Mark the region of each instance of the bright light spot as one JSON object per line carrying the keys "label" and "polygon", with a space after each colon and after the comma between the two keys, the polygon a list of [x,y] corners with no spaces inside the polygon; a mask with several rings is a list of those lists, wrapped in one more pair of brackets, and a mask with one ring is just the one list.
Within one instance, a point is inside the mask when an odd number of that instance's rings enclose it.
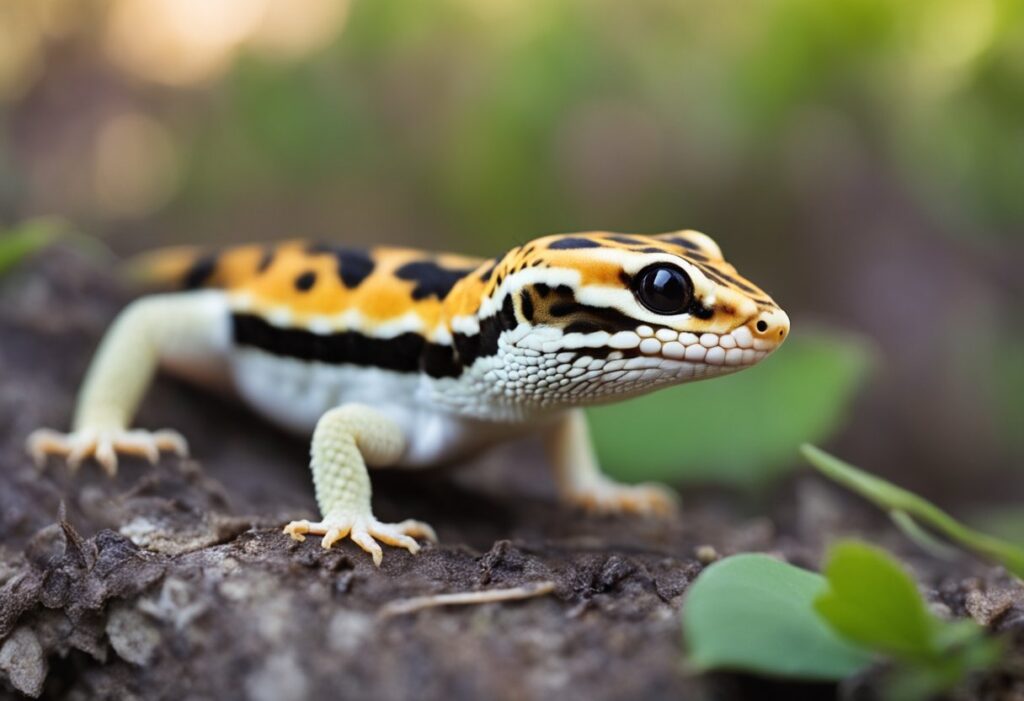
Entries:
{"label": "bright light spot", "polygon": [[46,39],[68,33],[81,18],[83,4],[73,0],[35,0],[29,2],[0,1],[0,100],[16,100],[38,77],[42,71],[43,56]]}
{"label": "bright light spot", "polygon": [[256,27],[249,44],[261,52],[274,57],[286,59],[297,59],[328,44],[341,28],[349,10],[349,0],[267,0],[262,20]]}
{"label": "bright light spot", "polygon": [[993,0],[973,0],[969,3],[948,0],[931,4],[928,12],[922,14],[920,49],[917,57],[924,75],[919,77],[935,87],[939,92],[953,88],[959,77],[964,75],[963,70],[993,42],[996,25],[996,12]]}
{"label": "bright light spot", "polygon": [[171,85],[188,85],[213,79],[225,72],[242,46],[249,45],[267,55],[288,59],[298,58],[325,45],[338,33],[347,15],[350,0],[114,0],[106,23],[106,50],[119,67],[142,78]]}
{"label": "bright light spot", "polygon": [[204,81],[218,75],[225,70],[238,47],[258,25],[263,16],[267,0],[115,0],[107,24],[107,48],[111,57],[120,67],[143,78],[174,85],[181,85]]}
{"label": "bright light spot", "polygon": [[178,160],[171,134],[164,126],[149,116],[138,113],[121,113],[108,120],[102,125],[97,139],[93,174],[96,205],[103,215],[114,217],[135,217],[148,214],[165,204],[173,194],[178,178]]}
{"label": "bright light spot", "polygon": [[20,3],[0,3],[0,99],[15,97],[27,86],[40,68],[40,29],[35,14],[26,6]]}

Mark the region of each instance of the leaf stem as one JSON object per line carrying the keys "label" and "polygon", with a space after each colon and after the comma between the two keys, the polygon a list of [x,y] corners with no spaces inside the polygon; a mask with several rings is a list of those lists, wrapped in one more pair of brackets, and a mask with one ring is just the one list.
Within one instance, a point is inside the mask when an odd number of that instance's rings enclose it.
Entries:
{"label": "leaf stem", "polygon": [[1017,577],[1024,578],[1024,550],[1012,544],[972,529],[962,524],[930,502],[911,492],[859,469],[809,444],[801,445],[801,453],[816,469],[827,477],[864,497],[888,513],[902,512],[903,516],[898,518],[907,521],[916,518],[956,543],[985,557],[1001,563]]}

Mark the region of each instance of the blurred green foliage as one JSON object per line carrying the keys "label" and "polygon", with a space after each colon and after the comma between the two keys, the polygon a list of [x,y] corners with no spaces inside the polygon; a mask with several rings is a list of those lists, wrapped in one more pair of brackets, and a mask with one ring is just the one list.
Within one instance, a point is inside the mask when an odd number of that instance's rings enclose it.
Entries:
{"label": "blurred green foliage", "polygon": [[[499,3],[445,0],[417,6],[396,0],[356,1],[337,41],[312,60],[285,64],[255,55],[243,55],[229,74],[214,129],[192,132],[184,203],[267,188],[295,190],[321,185],[392,191],[430,206],[434,229],[488,252],[487,239],[506,245],[537,232],[595,227],[661,229],[677,226],[679,210],[706,211],[701,195],[757,180],[784,198],[785,181],[764,183],[771,163],[780,160],[799,130],[833,125],[869,149],[884,154],[937,214],[1006,230],[1024,218],[1018,184],[1024,181],[1024,141],[1017,119],[1024,109],[1024,14],[1016,0],[867,0],[742,2],[728,8],[645,0],[625,6],[605,0]],[[605,138],[621,144],[623,161],[586,163],[587,141]],[[618,206],[596,213],[587,187],[600,188],[619,179],[637,181],[610,194]],[[699,167],[684,180],[667,168],[680,152]],[[576,167],[607,169],[607,174],[578,175]]]}
{"label": "blurred green foliage", "polygon": [[850,334],[795,331],[780,350],[755,369],[706,382],[683,385],[624,403],[590,410],[591,427],[601,459],[608,472],[628,480],[709,481],[754,487],[794,466],[794,450],[800,443],[826,437],[842,423],[851,398],[868,372],[870,355],[863,341]]}
{"label": "blurred green foliage", "polygon": [[1018,458],[1024,458],[1024,431],[1019,430],[1024,423],[1024,355],[1020,350],[1024,348],[1024,331],[1020,331],[1018,335],[1002,334],[995,340],[1003,351],[996,354],[992,372],[981,376],[990,386],[990,390],[995,397],[999,408],[998,415],[1002,434],[1006,436],[1011,443]]}
{"label": "blurred green foliage", "polygon": [[15,226],[5,229],[0,229],[0,276],[5,273],[22,260],[33,253],[51,243],[62,234],[66,232],[66,223],[56,219],[35,219],[22,222]]}

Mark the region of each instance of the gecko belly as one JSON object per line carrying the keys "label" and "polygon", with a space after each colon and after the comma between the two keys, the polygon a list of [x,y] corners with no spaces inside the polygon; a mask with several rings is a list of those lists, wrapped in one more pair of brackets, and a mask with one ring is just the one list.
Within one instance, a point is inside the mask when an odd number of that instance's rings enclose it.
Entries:
{"label": "gecko belly", "polygon": [[259,413],[283,428],[301,435],[310,435],[322,415],[330,409],[347,404],[361,404],[369,406],[395,421],[406,436],[407,448],[397,467],[428,467],[463,457],[494,441],[495,437],[516,435],[518,427],[477,420],[446,411],[421,399],[428,390],[423,384],[430,381],[419,374],[395,372],[378,368],[343,364],[337,365],[278,356],[254,348],[236,348],[230,354],[230,365],[235,386],[242,399]]}

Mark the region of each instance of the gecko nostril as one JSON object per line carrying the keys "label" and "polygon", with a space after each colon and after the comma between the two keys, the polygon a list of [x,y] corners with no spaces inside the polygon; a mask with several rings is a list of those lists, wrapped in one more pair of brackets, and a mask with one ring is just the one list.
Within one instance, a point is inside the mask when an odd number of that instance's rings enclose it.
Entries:
{"label": "gecko nostril", "polygon": [[756,328],[758,332],[764,333],[768,328],[768,324],[763,319],[756,322]]}

